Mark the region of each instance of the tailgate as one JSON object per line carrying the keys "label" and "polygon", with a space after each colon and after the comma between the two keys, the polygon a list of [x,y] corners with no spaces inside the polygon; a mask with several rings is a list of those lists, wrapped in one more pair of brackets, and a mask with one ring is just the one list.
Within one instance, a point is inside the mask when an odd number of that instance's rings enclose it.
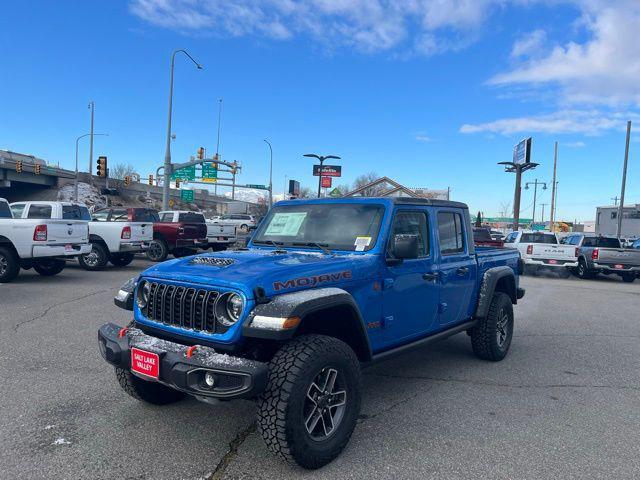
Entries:
{"label": "tailgate", "polygon": [[183,229],[183,233],[182,238],[191,239],[202,239],[207,237],[207,225],[204,223],[181,223],[181,228]]}
{"label": "tailgate", "polygon": [[234,236],[236,232],[236,226],[231,225],[207,224],[207,237],[228,236]]}
{"label": "tailgate", "polygon": [[636,266],[640,266],[640,250],[632,249],[625,249],[597,248],[598,252],[598,256],[597,263],[602,264],[621,264],[627,267]]}
{"label": "tailgate", "polygon": [[41,224],[46,224],[47,228],[47,244],[55,244],[84,243],[88,243],[88,222],[81,220],[43,220]]}
{"label": "tailgate", "polygon": [[128,222],[127,224],[131,229],[131,241],[135,242],[140,241],[150,242],[153,238],[153,223],[135,222]]}
{"label": "tailgate", "polygon": [[538,260],[549,260],[572,261],[576,261],[575,247],[570,245],[550,244],[533,244],[533,251],[531,258]]}

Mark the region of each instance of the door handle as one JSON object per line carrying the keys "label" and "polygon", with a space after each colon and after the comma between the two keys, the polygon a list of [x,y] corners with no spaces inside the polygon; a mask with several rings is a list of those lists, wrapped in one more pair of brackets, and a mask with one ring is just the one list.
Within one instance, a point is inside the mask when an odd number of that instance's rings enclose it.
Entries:
{"label": "door handle", "polygon": [[423,279],[429,281],[433,281],[438,279],[439,277],[439,272],[435,271],[437,272],[427,273],[423,273],[422,276]]}
{"label": "door handle", "polygon": [[459,276],[463,276],[467,274],[469,272],[469,268],[467,267],[461,267],[456,270],[456,274]]}

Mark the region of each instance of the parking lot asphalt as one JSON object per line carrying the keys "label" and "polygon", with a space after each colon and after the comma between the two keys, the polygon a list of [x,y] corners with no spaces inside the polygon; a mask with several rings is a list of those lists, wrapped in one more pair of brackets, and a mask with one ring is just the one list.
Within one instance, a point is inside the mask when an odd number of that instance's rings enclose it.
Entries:
{"label": "parking lot asphalt", "polygon": [[364,370],[362,414],[349,446],[337,460],[321,470],[310,472],[285,464],[267,451],[254,427],[255,404],[246,400],[209,405],[190,400],[160,408],[138,403],[120,390],[112,369],[99,357],[96,328],[109,321],[125,325],[130,315],[114,306],[112,298],[119,286],[150,263],[138,259],[130,266],[91,273],[72,265],[54,279],[24,271],[12,284],[0,285],[0,375],[2,379],[0,427],[0,478],[241,479],[327,478],[372,479],[402,478],[477,479],[638,478],[640,473],[640,281],[628,285],[611,276],[592,281],[539,277],[521,279],[528,293],[516,308],[516,328],[510,354],[503,362],[491,363],[475,359],[465,333]]}

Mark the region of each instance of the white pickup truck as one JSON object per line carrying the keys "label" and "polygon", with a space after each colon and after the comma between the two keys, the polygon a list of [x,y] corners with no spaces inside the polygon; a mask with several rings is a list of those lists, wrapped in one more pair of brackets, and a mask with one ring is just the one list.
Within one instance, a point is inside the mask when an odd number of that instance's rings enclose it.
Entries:
{"label": "white pickup truck", "polygon": [[58,220],[43,218],[36,210],[29,216],[14,218],[8,202],[0,197],[0,283],[10,282],[18,275],[20,268],[27,269],[32,268],[42,276],[52,276],[61,272],[66,264],[65,259],[73,258],[91,251],[88,229],[86,220],[78,219],[75,214],[65,214]]}
{"label": "white pickup truck", "polygon": [[[84,269],[92,271],[103,269],[109,261],[115,266],[126,266],[133,261],[135,253],[145,251],[153,238],[153,218],[144,217],[148,209],[140,208],[115,207],[98,210],[92,215],[84,204],[68,202],[42,202],[36,201],[11,203],[11,207],[14,217],[28,218],[36,208],[41,218],[59,219],[71,215],[73,211],[77,217],[88,223],[91,250],[78,257],[79,263]],[[155,211],[150,210],[157,217]]]}
{"label": "white pickup truck", "polygon": [[518,250],[524,263],[526,273],[535,274],[541,269],[551,269],[557,272],[564,277],[569,277],[573,268],[578,267],[578,252],[576,248],[569,245],[560,244],[556,235],[552,232],[542,231],[521,230],[507,235],[504,242],[504,247]]}
{"label": "white pickup truck", "polygon": [[236,231],[236,224],[232,223],[228,223],[218,220],[206,220],[208,246],[214,251],[222,251],[235,244],[237,240]]}

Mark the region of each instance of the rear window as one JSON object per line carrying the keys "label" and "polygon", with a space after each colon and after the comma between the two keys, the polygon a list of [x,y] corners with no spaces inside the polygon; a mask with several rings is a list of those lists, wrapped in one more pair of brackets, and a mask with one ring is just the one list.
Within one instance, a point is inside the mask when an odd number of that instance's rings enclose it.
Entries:
{"label": "rear window", "polygon": [[133,222],[147,222],[152,223],[161,221],[157,211],[152,209],[136,208],[133,213]]}
{"label": "rear window", "polygon": [[488,230],[483,228],[474,228],[473,230],[473,234],[474,240],[483,241],[491,241],[493,240]]}
{"label": "rear window", "polygon": [[91,215],[87,207],[78,205],[64,205],[62,208],[62,218],[65,219],[84,220],[91,221]]}
{"label": "rear window", "polygon": [[609,237],[585,237],[583,241],[583,246],[591,247],[614,248],[621,248],[621,244],[617,238]]}
{"label": "rear window", "polygon": [[200,223],[204,223],[205,221],[204,215],[200,213],[192,212],[188,212],[184,213],[180,213],[179,216],[179,222]]}
{"label": "rear window", "polygon": [[8,204],[5,202],[0,202],[0,218],[12,218],[12,214]]}
{"label": "rear window", "polygon": [[49,205],[35,205],[31,204],[27,214],[27,218],[32,219],[50,219],[52,212],[52,207]]}
{"label": "rear window", "polygon": [[530,243],[553,244],[558,244],[556,236],[552,234],[538,233],[523,233],[520,242],[523,243]]}
{"label": "rear window", "polygon": [[128,210],[126,209],[114,209],[112,210],[111,221],[114,222],[128,222],[129,220]]}

